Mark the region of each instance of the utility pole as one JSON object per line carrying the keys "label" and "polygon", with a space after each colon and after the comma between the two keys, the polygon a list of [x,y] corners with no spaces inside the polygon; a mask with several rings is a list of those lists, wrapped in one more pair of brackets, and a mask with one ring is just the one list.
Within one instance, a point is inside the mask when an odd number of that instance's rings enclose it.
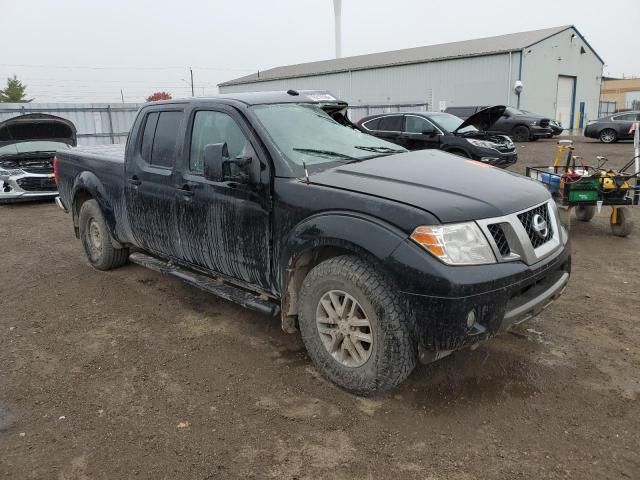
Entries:
{"label": "utility pole", "polygon": [[335,54],[336,58],[341,58],[342,54],[342,44],[341,21],[341,8],[342,0],[333,0],[334,6],[334,18],[335,40]]}
{"label": "utility pole", "polygon": [[192,68],[190,66],[190,71],[191,87],[192,97],[195,97],[194,89],[193,72]]}

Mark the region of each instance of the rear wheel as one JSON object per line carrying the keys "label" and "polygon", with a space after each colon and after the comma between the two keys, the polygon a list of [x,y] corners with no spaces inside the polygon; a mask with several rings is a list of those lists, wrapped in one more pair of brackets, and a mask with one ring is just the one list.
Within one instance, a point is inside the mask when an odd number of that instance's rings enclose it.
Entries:
{"label": "rear wheel", "polygon": [[634,224],[631,214],[630,208],[626,207],[618,207],[615,216],[615,224],[614,221],[614,214],[612,211],[611,224],[611,228],[613,235],[621,237],[625,237],[629,235],[633,230]]}
{"label": "rear wheel", "polygon": [[81,240],[87,257],[91,265],[98,270],[109,270],[120,266],[126,263],[129,253],[128,248],[115,248],[112,242],[112,238],[96,200],[91,199],[83,203],[80,209],[79,218],[79,231]]}
{"label": "rear wheel", "polygon": [[322,375],[343,389],[359,395],[370,395],[393,388],[406,379],[415,367],[417,356],[417,343],[414,338],[412,325],[403,308],[397,293],[397,289],[371,264],[356,256],[346,255],[326,260],[312,269],[304,280],[301,290],[299,322],[303,341],[313,362]]}
{"label": "rear wheel", "polygon": [[611,129],[605,129],[600,132],[599,138],[602,143],[614,143],[617,139],[617,133],[615,130]]}
{"label": "rear wheel", "polygon": [[530,133],[529,128],[523,125],[519,125],[514,128],[511,135],[514,141],[519,142],[524,142],[529,141],[530,137]]}
{"label": "rear wheel", "polygon": [[596,211],[596,207],[592,206],[577,206],[575,209],[575,213],[577,220],[585,222],[589,222],[595,215]]}

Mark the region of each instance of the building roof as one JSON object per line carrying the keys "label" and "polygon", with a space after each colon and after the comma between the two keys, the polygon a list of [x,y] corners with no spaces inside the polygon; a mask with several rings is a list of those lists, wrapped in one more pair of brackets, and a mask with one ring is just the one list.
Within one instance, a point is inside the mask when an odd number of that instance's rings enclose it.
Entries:
{"label": "building roof", "polygon": [[463,41],[369,54],[277,67],[220,83],[219,86],[226,86],[272,80],[301,77],[314,75],[392,66],[468,57],[487,55],[521,50],[537,43],[570,28],[576,28],[570,25],[556,27]]}

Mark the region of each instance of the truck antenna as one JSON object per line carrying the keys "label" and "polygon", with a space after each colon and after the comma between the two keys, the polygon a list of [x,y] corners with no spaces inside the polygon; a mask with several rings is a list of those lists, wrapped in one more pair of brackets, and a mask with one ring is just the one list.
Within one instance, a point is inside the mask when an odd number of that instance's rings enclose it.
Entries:
{"label": "truck antenna", "polygon": [[310,182],[308,170],[305,161],[302,161],[303,166],[304,170],[305,178],[306,183],[309,184]]}

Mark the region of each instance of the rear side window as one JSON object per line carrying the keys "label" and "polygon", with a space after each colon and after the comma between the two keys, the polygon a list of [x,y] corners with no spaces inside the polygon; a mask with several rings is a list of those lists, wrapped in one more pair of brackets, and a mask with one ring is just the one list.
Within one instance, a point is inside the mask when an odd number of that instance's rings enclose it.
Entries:
{"label": "rear side window", "polygon": [[614,120],[621,121],[633,121],[637,120],[638,115],[634,113],[630,113],[632,114],[625,114],[614,117],[613,118]]}
{"label": "rear side window", "polygon": [[141,148],[141,155],[146,163],[151,163],[151,154],[156,127],[159,113],[153,112],[147,116],[143,133],[142,143]]}
{"label": "rear side window", "polygon": [[363,123],[363,125],[366,129],[371,130],[378,130],[379,125],[380,121],[380,118],[377,118],[370,120]]}
{"label": "rear side window", "polygon": [[427,132],[431,133],[435,131],[435,127],[429,122],[424,118],[412,115],[407,115],[405,121],[405,132],[410,133],[421,134]]}
{"label": "rear side window", "polygon": [[154,139],[151,158],[151,164],[158,166],[171,168],[175,164],[177,136],[180,123],[183,115],[182,112],[161,112],[158,119]]}
{"label": "rear side window", "polygon": [[377,130],[382,131],[398,131],[398,132],[402,130],[402,116],[398,115],[393,116],[381,117]]}
{"label": "rear side window", "polygon": [[182,112],[173,111],[171,112],[153,112],[148,115],[145,122],[141,146],[141,155],[146,163],[156,166],[168,168],[172,168],[175,164],[176,150],[176,144],[178,131],[183,114]]}

